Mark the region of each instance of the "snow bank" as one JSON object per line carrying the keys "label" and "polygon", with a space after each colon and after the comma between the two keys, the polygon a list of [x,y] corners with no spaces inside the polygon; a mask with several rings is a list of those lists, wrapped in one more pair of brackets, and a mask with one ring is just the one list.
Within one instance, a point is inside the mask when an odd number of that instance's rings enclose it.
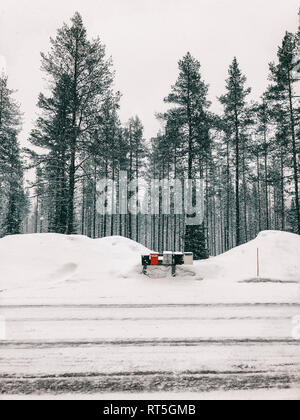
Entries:
{"label": "snow bank", "polygon": [[[79,235],[68,236],[55,234],[16,235],[0,239],[0,304],[29,304],[114,303],[189,303],[274,302],[300,302],[300,237],[294,234],[270,231],[262,233],[254,240],[217,257],[204,261],[198,261],[192,266],[178,267],[176,279],[171,277],[169,268],[149,268],[149,276],[142,275],[140,255],[151,252],[143,246],[129,239],[115,236],[95,240]],[[277,283],[241,283],[256,278],[256,259],[257,247],[260,251],[261,277],[265,280],[275,281]]]}
{"label": "snow bank", "polygon": [[94,240],[84,236],[76,235],[69,236],[57,234],[30,234],[26,235],[15,235],[6,237],[0,240],[0,288],[23,287],[38,282],[49,282],[53,283],[65,281],[80,281],[101,280],[108,277],[111,279],[123,277],[125,273],[140,262],[140,255],[149,252],[146,248],[132,240],[117,236],[98,239]]}
{"label": "snow bank", "polygon": [[295,234],[277,231],[264,231],[259,234],[257,238],[241,246],[235,248],[217,257],[212,258],[207,261],[201,261],[195,263],[197,274],[206,279],[223,279],[235,281],[254,281],[257,276],[257,250],[259,250],[259,260],[261,281],[293,281],[300,282],[300,236]]}

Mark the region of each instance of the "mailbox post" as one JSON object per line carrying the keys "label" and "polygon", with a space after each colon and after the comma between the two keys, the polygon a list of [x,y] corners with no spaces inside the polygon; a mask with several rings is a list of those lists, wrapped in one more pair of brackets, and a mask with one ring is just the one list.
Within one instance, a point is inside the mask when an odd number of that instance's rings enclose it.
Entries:
{"label": "mailbox post", "polygon": [[143,274],[147,274],[147,266],[170,266],[171,268],[172,276],[175,277],[176,275],[176,265],[193,265],[193,253],[187,252],[186,253],[174,252],[165,251],[163,254],[155,253],[151,253],[150,255],[146,255],[142,256],[142,260]]}

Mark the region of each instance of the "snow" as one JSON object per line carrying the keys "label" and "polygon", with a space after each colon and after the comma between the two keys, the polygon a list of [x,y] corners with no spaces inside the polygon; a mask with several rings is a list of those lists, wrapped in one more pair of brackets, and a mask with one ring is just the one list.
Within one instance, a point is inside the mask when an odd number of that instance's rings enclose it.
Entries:
{"label": "snow", "polygon": [[6,60],[4,56],[0,55],[0,77],[2,73],[6,74],[7,72],[7,65]]}
{"label": "snow", "polygon": [[76,278],[83,281],[101,278],[108,275],[112,277],[122,277],[123,271],[137,263],[138,256],[149,251],[144,247],[131,240],[121,237],[109,237],[93,240],[85,236],[50,234],[34,234],[30,235],[18,235],[8,236],[0,240],[1,268],[2,287],[22,285],[37,282],[53,282]]}
{"label": "snow", "polygon": [[259,234],[257,238],[241,246],[237,247],[222,255],[211,259],[207,262],[201,262],[197,264],[197,270],[204,278],[219,279],[229,279],[233,281],[242,281],[254,279],[257,274],[257,250],[259,251],[260,271],[260,277],[267,280],[292,281],[300,282],[300,236],[291,233],[276,231],[264,231]]}
{"label": "snow", "polygon": [[[0,239],[0,313],[6,333],[1,342],[0,376],[4,394],[16,393],[10,398],[23,398],[25,393],[32,393],[31,398],[56,388],[55,398],[133,398],[189,398],[193,396],[197,399],[238,398],[299,399],[300,375],[299,341],[293,338],[294,319],[299,316],[300,300],[300,237],[289,233],[261,232],[256,239],[217,257],[204,261],[197,261],[191,266],[178,267],[176,278],[171,277],[170,268],[149,266],[148,276],[143,275],[140,256],[151,251],[134,241],[121,237],[109,237],[95,240],[82,236],[69,236],[54,234],[43,234],[11,236]],[[256,262],[257,248],[260,254],[261,278],[256,280]],[[141,389],[142,393],[125,393],[131,389]],[[176,392],[163,393],[161,386]],[[184,387],[187,377],[190,388]],[[48,384],[48,388],[43,387],[42,381]],[[44,398],[55,397],[47,393]]]}
{"label": "snow", "polygon": [[[219,256],[203,261],[196,261],[193,266],[178,267],[176,279],[171,277],[169,268],[163,267],[149,268],[149,276],[144,276],[141,272],[141,254],[147,254],[151,251],[132,240],[116,236],[97,239],[91,239],[81,235],[36,234],[8,236],[0,240],[0,298],[2,304],[22,304],[123,303],[224,303],[243,302],[254,303],[287,303],[300,302],[300,236],[291,233],[268,231],[260,233],[256,239]],[[257,249],[259,249],[261,270],[261,279],[256,279]]]}

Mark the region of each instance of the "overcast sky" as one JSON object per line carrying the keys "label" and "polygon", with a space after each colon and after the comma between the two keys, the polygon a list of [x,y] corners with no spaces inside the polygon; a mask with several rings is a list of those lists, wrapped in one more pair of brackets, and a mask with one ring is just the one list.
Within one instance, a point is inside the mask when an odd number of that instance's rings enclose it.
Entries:
{"label": "overcast sky", "polygon": [[139,115],[145,127],[145,134],[147,138],[156,134],[159,127],[154,114],[164,109],[163,98],[169,93],[171,84],[175,82],[178,73],[177,62],[188,50],[201,62],[203,79],[210,85],[209,94],[214,110],[219,110],[216,98],[222,94],[228,67],[234,56],[238,57],[242,71],[246,74],[249,86],[253,87],[252,98],[259,98],[267,84],[268,63],[276,58],[277,47],[281,41],[286,30],[296,32],[298,24],[298,16],[299,0],[119,0],[0,0],[0,67],[6,65],[10,87],[19,90],[16,95],[24,114],[24,125],[21,139],[26,139],[36,116],[36,105],[38,93],[45,88],[40,69],[40,51],[49,51],[49,37],[55,35],[57,29],[77,11],[81,12],[90,37],[99,36],[107,48],[107,53],[113,57],[116,74],[116,88],[123,93],[120,116],[123,122],[133,115]]}

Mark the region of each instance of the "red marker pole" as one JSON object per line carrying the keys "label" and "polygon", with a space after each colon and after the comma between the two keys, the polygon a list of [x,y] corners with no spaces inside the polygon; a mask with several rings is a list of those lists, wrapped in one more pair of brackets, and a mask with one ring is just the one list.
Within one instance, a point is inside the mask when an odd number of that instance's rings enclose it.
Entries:
{"label": "red marker pole", "polygon": [[260,268],[259,253],[259,248],[257,248],[257,278],[261,277],[260,276]]}

